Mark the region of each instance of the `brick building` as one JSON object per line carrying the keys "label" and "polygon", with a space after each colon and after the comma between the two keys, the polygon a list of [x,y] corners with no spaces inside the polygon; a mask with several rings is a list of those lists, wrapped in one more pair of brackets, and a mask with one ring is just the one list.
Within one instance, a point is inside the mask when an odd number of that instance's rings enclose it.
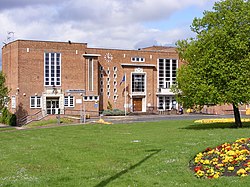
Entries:
{"label": "brick building", "polygon": [[79,115],[81,111],[85,109],[90,115],[99,115],[99,112],[105,110],[109,104],[114,108],[131,112],[164,111],[178,108],[174,95],[170,90],[171,85],[175,83],[176,79],[176,71],[181,62],[174,47],[164,47],[154,46],[137,50],[128,50],[89,48],[86,43],[61,42],[18,40],[5,45],[2,49],[2,66],[3,72],[6,76],[6,83],[10,90],[10,101],[9,108],[11,112],[16,113],[19,120],[28,116],[33,117],[59,114]]}

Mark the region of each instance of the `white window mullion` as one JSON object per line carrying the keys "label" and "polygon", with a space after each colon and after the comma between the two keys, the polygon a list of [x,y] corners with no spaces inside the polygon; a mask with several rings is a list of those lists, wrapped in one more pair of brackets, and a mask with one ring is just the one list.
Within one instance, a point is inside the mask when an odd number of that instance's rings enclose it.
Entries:
{"label": "white window mullion", "polygon": [[88,60],[88,80],[89,78],[88,83],[89,91],[93,91],[93,59],[91,58],[89,59]]}
{"label": "white window mullion", "polygon": [[57,53],[54,53],[54,84],[56,87],[57,83],[57,76],[56,72],[57,66]]}
{"label": "white window mullion", "polygon": [[44,53],[44,85],[46,85],[46,53]]}
{"label": "white window mullion", "polygon": [[160,88],[159,82],[160,80],[160,72],[159,74],[160,70],[160,59],[158,59],[158,63],[157,66],[158,64],[157,73],[157,89]]}
{"label": "white window mullion", "polygon": [[166,59],[164,59],[163,62],[163,87],[164,89],[166,85],[165,81],[166,83]]}
{"label": "white window mullion", "polygon": [[172,65],[172,59],[170,59],[170,87],[171,87],[173,82],[172,77],[172,70],[173,72]]}
{"label": "white window mullion", "polygon": [[51,53],[49,53],[49,86],[51,86]]}
{"label": "white window mullion", "polygon": [[60,54],[59,64],[60,74],[60,78],[59,76],[60,80],[60,87],[62,83],[61,82],[61,75],[62,71],[61,64],[61,52]]}
{"label": "white window mullion", "polygon": [[172,109],[172,97],[170,97],[169,100],[169,108]]}
{"label": "white window mullion", "polygon": [[94,77],[93,72],[93,58],[91,61],[91,72],[92,76],[91,79],[92,77],[91,84],[91,91],[93,91],[93,75]]}

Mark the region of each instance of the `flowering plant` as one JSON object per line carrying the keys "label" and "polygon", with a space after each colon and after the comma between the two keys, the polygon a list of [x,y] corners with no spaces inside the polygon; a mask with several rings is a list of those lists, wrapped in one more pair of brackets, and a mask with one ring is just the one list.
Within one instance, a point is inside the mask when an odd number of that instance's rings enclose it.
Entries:
{"label": "flowering plant", "polygon": [[194,159],[190,161],[190,168],[195,172],[195,176],[199,178],[217,178],[221,176],[247,176],[250,172],[250,138],[243,138],[236,140],[233,144],[225,143],[221,145],[214,148],[208,148],[203,152],[198,153],[194,158]]}
{"label": "flowering plant", "polygon": [[[195,120],[194,123],[208,124],[213,123],[230,123],[235,122],[235,119],[233,118],[218,118],[214,119],[205,119]],[[250,119],[248,118],[242,118],[241,121],[244,122],[250,122]]]}

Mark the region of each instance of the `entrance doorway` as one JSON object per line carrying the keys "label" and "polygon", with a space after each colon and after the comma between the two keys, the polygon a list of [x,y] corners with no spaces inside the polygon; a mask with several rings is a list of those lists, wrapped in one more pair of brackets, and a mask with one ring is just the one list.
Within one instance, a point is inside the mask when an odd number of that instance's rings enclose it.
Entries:
{"label": "entrance doorway", "polygon": [[46,106],[47,114],[58,114],[60,113],[59,104],[59,98],[46,98]]}
{"label": "entrance doorway", "polygon": [[139,112],[140,111],[141,113],[142,109],[142,98],[133,98],[133,111],[135,112]]}

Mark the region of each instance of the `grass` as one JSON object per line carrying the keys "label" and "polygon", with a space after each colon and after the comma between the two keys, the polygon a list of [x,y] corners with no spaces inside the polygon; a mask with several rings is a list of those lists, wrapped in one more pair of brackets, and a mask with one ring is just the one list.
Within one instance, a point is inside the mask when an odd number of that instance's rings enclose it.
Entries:
{"label": "grass", "polygon": [[6,132],[0,132],[1,145],[0,158],[0,186],[68,186],[73,186],[100,187],[104,186],[115,187],[141,186],[145,187],[158,186],[162,187],[183,186],[189,187],[216,186],[249,186],[250,181],[250,177],[241,178],[239,177],[223,177],[211,180],[198,179],[194,177],[194,173],[188,167],[189,162],[198,152],[202,151],[208,147],[214,147],[225,142],[232,142],[241,137],[249,137],[250,132],[249,123],[245,124],[246,128],[238,129],[230,128],[229,124],[206,124],[194,125],[192,121],[162,121],[158,122],[111,125],[90,125],[68,126],[40,129],[35,129]]}
{"label": "grass", "polygon": [[[35,121],[30,123],[24,126],[27,128],[39,127],[44,126],[53,126],[57,125],[59,121],[56,119],[48,119],[50,120]],[[68,118],[61,118],[60,121],[60,125],[61,123],[63,124],[67,124],[72,123],[72,120]]]}
{"label": "grass", "polygon": [[0,127],[0,132],[7,131],[17,130],[14,128],[16,127],[9,126],[5,126],[7,127]]}

